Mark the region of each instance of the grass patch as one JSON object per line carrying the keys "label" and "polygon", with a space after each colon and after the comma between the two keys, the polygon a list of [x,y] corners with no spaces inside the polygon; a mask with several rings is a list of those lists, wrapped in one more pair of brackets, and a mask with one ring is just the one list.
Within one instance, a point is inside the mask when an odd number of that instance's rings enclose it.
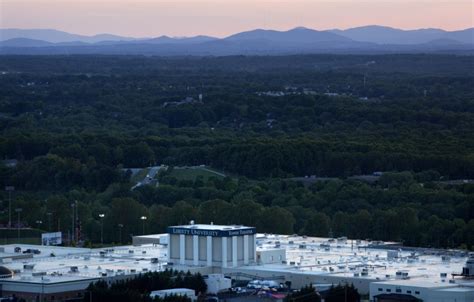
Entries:
{"label": "grass patch", "polygon": [[188,168],[182,167],[175,167],[169,176],[174,177],[179,180],[189,180],[193,181],[200,176],[202,176],[203,180],[206,181],[210,178],[213,177],[220,178],[224,178],[224,176],[220,173],[204,167],[186,167]]}
{"label": "grass patch", "polygon": [[0,238],[0,243],[3,244],[27,244],[40,245],[41,243],[41,238],[35,237],[21,237],[19,241],[18,242],[18,238],[10,238],[2,237],[4,238]]}

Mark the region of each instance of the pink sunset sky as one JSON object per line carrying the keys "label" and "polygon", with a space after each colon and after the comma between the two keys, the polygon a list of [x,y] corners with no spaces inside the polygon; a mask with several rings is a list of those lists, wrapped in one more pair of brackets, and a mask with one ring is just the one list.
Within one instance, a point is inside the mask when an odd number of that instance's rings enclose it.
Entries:
{"label": "pink sunset sky", "polygon": [[314,0],[165,0],[101,0],[97,1],[85,0],[0,0],[0,28],[51,28],[79,34],[91,35],[101,33],[109,33],[137,37],[147,37],[163,35],[178,36],[209,35],[221,37],[242,31],[258,28],[285,30],[298,26],[303,26],[320,30],[336,28],[344,29],[352,27],[376,24],[406,29],[431,28],[440,28],[448,30],[455,30],[473,27],[474,13],[474,0]]}

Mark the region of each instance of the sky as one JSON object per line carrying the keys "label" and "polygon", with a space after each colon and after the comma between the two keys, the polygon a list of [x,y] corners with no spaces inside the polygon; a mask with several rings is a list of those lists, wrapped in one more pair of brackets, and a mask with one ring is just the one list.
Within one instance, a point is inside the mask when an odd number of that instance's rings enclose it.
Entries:
{"label": "sky", "polygon": [[431,28],[440,28],[448,30],[455,30],[474,27],[474,0],[296,0],[96,0],[0,0],[0,28],[45,28],[56,29],[78,34],[91,35],[102,33],[108,33],[134,37],[151,37],[163,35],[180,36],[208,35],[222,37],[238,32],[259,28],[285,30],[300,26],[321,30],[337,28],[341,29],[374,24],[406,29]]}

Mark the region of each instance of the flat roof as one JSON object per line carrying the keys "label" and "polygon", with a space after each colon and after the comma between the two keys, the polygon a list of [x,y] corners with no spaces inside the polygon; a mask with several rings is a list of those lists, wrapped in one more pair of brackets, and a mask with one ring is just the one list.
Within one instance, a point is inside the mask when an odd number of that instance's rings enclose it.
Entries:
{"label": "flat roof", "polygon": [[[270,250],[281,248],[286,250],[286,262],[270,264],[253,264],[236,268],[251,275],[260,271],[272,271],[276,275],[294,273],[317,277],[324,276],[349,280],[365,280],[369,282],[388,282],[392,284],[404,284],[412,286],[456,288],[456,286],[474,287],[474,280],[455,278],[455,284],[449,283],[452,273],[460,273],[467,260],[467,252],[454,250],[433,250],[393,247],[391,243],[362,240],[352,240],[342,237],[338,239],[289,235],[258,234],[256,242],[258,250]],[[0,283],[13,282],[26,282],[40,284],[79,281],[92,281],[105,275],[109,277],[136,274],[147,271],[159,271],[164,269],[167,261],[167,247],[160,245],[121,246],[110,248],[93,249],[83,248],[13,244],[0,246],[5,251],[1,254],[4,259],[2,265],[16,272],[12,278],[1,279]],[[16,259],[12,256],[23,254],[14,252],[15,247],[20,247],[23,251],[29,248],[40,250],[40,254],[33,254],[31,258],[23,259]],[[215,231],[225,227],[237,230],[248,228],[243,226],[194,225],[186,225],[182,229],[190,229],[194,226],[200,231],[209,226]],[[407,275],[408,280],[400,280],[397,272]],[[397,257],[389,257],[389,251],[396,251]],[[185,270],[193,266],[173,267]],[[32,265],[34,269],[25,269],[25,265]],[[154,234],[153,236],[165,236],[168,234]],[[35,273],[45,273],[44,278]],[[158,259],[158,263],[153,263],[152,258]],[[70,269],[77,266],[77,271]]]}
{"label": "flat roof", "polygon": [[[255,271],[262,270],[280,272],[296,272],[304,274],[354,280],[374,280],[371,282],[385,282],[415,285],[426,287],[447,287],[452,273],[460,273],[468,258],[467,251],[456,250],[428,249],[394,246],[392,242],[387,242],[364,240],[352,240],[344,237],[336,238],[326,238],[289,235],[257,234],[257,250],[271,249],[278,247],[286,249],[286,263],[276,264],[251,266]],[[453,287],[459,286],[463,283],[468,286],[474,286],[474,280],[456,279]],[[399,280],[402,273],[406,275],[407,280]]]}
{"label": "flat roof", "polygon": [[[130,275],[142,273],[148,271],[158,271],[162,270],[167,260],[167,247],[153,245],[131,246],[124,246],[109,248],[93,249],[89,249],[70,247],[65,247],[30,245],[17,244],[1,246],[5,249],[4,255],[15,255],[14,248],[19,247],[23,250],[30,248],[39,250],[41,254],[33,254],[33,258],[21,259],[13,259],[1,264],[15,272],[12,278],[1,279],[0,282],[17,282],[39,284],[57,283],[77,281],[84,281],[89,282],[104,277],[112,277],[124,275]],[[159,263],[152,263],[151,258],[157,258]]]}
{"label": "flat roof", "polygon": [[233,230],[250,229],[254,229],[254,227],[250,227],[241,225],[226,225],[206,224],[190,224],[188,225],[169,226],[171,227],[169,228],[184,228],[189,229],[210,230]]}

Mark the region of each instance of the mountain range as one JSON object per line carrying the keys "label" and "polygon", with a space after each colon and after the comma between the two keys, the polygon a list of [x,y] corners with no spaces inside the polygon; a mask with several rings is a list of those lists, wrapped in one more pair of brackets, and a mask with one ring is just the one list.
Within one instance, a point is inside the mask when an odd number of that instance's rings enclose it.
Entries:
{"label": "mountain range", "polygon": [[342,30],[338,29],[321,31],[300,27],[284,31],[258,29],[239,33],[223,38],[205,36],[183,37],[174,37],[162,36],[154,38],[136,38],[105,34],[90,36],[79,35],[51,29],[0,29],[0,54],[131,54],[154,55],[225,55],[248,54],[277,54],[322,53],[332,52],[339,53],[388,52],[442,52],[451,51],[472,52],[474,48],[474,28],[456,31],[447,31],[439,29],[428,29],[404,30],[388,27],[373,25]]}

